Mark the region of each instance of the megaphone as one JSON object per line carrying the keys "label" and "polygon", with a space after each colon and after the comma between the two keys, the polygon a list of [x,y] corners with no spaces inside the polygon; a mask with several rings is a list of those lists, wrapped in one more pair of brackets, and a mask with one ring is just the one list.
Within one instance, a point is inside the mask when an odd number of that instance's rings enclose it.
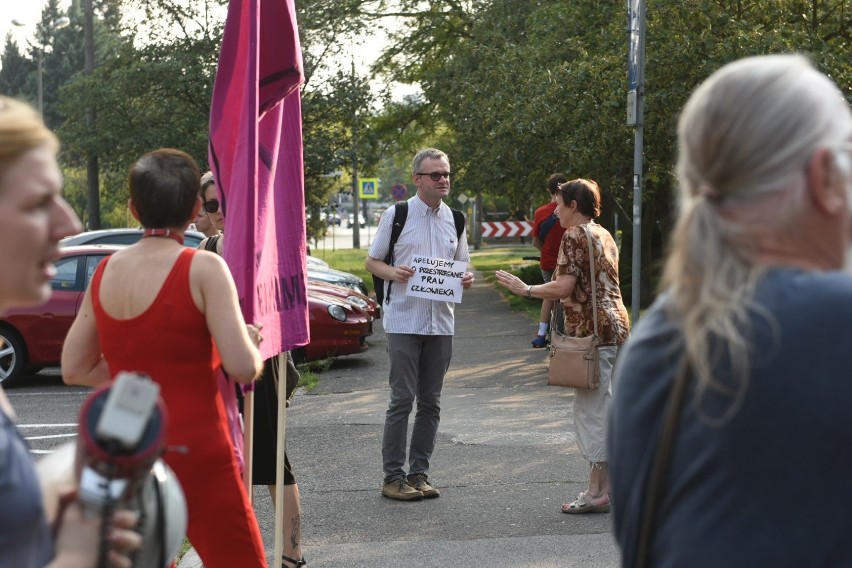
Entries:
{"label": "megaphone", "polygon": [[[159,395],[159,386],[147,376],[123,372],[114,381],[95,390],[85,400],[79,415],[79,432],[72,472],[77,479],[78,495],[86,514],[102,516],[105,523],[117,508],[139,511],[139,522],[136,528],[143,537],[143,545],[132,557],[134,568],[167,568],[179,551],[186,531],[187,513],[183,492],[174,473],[160,458],[165,448],[167,416],[165,405]],[[56,462],[63,459],[61,450],[52,461]]]}

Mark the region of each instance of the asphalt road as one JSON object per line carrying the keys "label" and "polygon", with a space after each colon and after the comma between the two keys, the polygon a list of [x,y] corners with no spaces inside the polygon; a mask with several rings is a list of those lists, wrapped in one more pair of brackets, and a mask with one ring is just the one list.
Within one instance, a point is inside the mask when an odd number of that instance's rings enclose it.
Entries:
{"label": "asphalt road", "polygon": [[[588,466],[577,453],[572,422],[573,390],[546,386],[545,354],[528,346],[536,327],[526,316],[512,310],[481,278],[457,309],[453,360],[442,395],[442,419],[429,479],[441,490],[441,498],[406,504],[381,498],[381,434],[388,393],[386,343],[381,324],[375,326],[370,350],[357,356],[339,358],[331,368],[320,375],[320,386],[310,394],[298,394],[288,413],[288,450],[302,494],[304,553],[312,568],[370,567],[374,568],[455,567],[498,568],[614,567],[620,562],[608,514],[570,516],[560,513],[560,506],[585,488]],[[273,512],[265,488],[256,490],[256,508],[268,550],[273,550]],[[193,567],[189,558],[180,568]]]}
{"label": "asphalt road", "polygon": [[[571,516],[560,513],[560,505],[584,489],[588,466],[577,453],[572,424],[572,390],[546,386],[545,353],[528,347],[536,327],[526,316],[512,310],[481,278],[457,309],[453,362],[447,377],[442,400],[442,420],[429,478],[442,492],[440,499],[406,503],[381,498],[381,430],[387,402],[387,372],[386,342],[380,322],[369,340],[371,349],[359,355],[340,358],[320,376],[320,386],[309,394],[298,393],[288,413],[288,451],[302,492],[304,553],[311,568],[369,567],[374,568],[461,567],[494,568],[618,567],[620,556],[613,540],[610,514]],[[72,441],[77,411],[88,390],[63,386],[54,369],[7,390],[26,436],[37,453],[47,453],[61,443]],[[273,511],[265,488],[255,488],[255,506],[270,559],[273,552]],[[189,553],[179,567],[195,568],[201,564]]]}

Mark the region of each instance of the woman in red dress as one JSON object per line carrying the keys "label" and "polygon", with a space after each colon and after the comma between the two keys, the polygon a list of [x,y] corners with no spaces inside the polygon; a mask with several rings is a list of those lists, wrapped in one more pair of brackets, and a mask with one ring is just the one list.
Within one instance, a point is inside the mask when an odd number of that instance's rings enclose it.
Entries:
{"label": "woman in red dress", "polygon": [[97,268],[78,315],[67,336],[62,355],[63,378],[67,384],[97,385],[110,380],[120,371],[142,372],[158,382],[168,410],[167,451],[164,457],[180,481],[186,497],[189,515],[188,536],[206,568],[267,567],[259,527],[242,482],[227,428],[226,416],[213,371],[221,364],[233,379],[248,384],[262,372],[262,362],[257,346],[261,340],[258,328],[245,324],[239,308],[235,286],[224,261],[217,255],[182,246],[183,233],[202,205],[198,195],[200,172],[191,157],[177,150],[161,149],[145,155],[130,169],[130,211],[146,230],[141,241],[113,254]]}

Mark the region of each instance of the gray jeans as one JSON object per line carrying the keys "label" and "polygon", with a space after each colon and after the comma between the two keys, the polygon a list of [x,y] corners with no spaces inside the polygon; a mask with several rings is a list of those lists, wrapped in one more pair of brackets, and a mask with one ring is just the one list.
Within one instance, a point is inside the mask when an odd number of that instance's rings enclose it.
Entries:
{"label": "gray jeans", "polygon": [[390,366],[390,399],[385,421],[382,447],[384,482],[405,477],[406,448],[408,420],[416,398],[417,406],[409,451],[409,474],[427,473],[429,469],[429,460],[434,449],[440,417],[440,398],[444,377],[449,366],[452,353],[452,336],[437,336],[387,333],[387,337]]}

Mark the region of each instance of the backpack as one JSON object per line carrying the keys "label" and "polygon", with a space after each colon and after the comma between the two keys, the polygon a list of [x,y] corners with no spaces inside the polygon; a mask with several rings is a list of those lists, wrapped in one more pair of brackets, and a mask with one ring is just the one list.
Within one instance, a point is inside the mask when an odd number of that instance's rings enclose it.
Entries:
{"label": "backpack", "polygon": [[539,226],[539,238],[542,243],[544,242],[548,233],[558,220],[558,217],[554,214],[553,214]]}
{"label": "backpack", "polygon": [[[394,258],[393,253],[395,245],[402,231],[407,219],[408,205],[406,200],[395,205],[394,217],[389,245],[388,252],[383,260],[387,265],[393,265]],[[390,303],[390,290],[392,282],[388,283],[387,297],[385,299],[384,290],[384,280],[373,274],[373,283],[377,302],[380,306],[383,302]],[[460,240],[465,227],[465,219],[464,214],[460,211],[455,209],[451,209],[453,216],[458,239]]]}

